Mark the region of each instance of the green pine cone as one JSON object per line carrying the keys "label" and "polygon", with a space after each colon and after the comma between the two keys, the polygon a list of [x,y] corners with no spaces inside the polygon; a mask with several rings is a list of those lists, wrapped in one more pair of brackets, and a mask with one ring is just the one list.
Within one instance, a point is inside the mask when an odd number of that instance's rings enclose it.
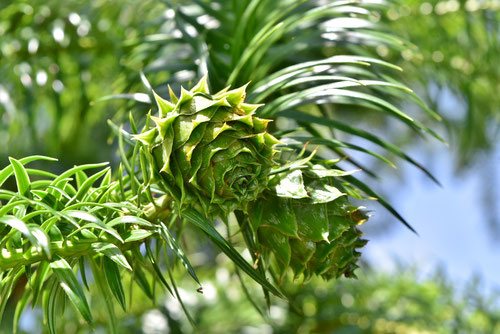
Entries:
{"label": "green pine cone", "polygon": [[272,254],[272,265],[281,278],[290,267],[293,271],[296,278],[302,274],[306,281],[314,275],[319,275],[326,279],[338,278],[343,275],[347,277],[353,277],[360,254],[357,250],[366,244],[366,240],[361,239],[361,233],[356,226],[366,220],[366,216],[358,209],[349,205],[346,199],[341,198],[328,203],[311,204],[300,200],[270,196],[264,200],[255,203],[250,214],[250,220],[252,227],[257,233],[258,240],[266,259]]}
{"label": "green pine cone", "polygon": [[143,132],[133,137],[142,144],[154,165],[155,175],[159,176],[158,185],[170,195],[180,210],[187,207],[192,207],[202,212],[208,217],[224,216],[237,209],[245,211],[248,204],[256,199],[268,186],[269,174],[275,153],[274,146],[279,141],[266,131],[269,120],[255,117],[254,112],[260,105],[244,103],[246,86],[231,90],[224,90],[211,95],[208,90],[205,77],[191,91],[183,89],[179,98],[171,92],[172,103],[155,94],[159,112],[158,117],[150,116],[151,124],[146,126]]}
{"label": "green pine cone", "polygon": [[360,254],[357,249],[363,247],[367,242],[361,238],[361,233],[357,227],[368,219],[362,210],[349,204],[346,194],[340,191],[342,185],[337,181],[337,177],[351,173],[333,169],[327,169],[320,165],[313,165],[307,162],[300,168],[275,176],[273,182],[275,193],[268,191],[259,200],[252,204],[249,216],[251,228],[257,236],[256,242],[261,248],[256,250],[262,253],[279,276],[283,277],[290,267],[296,277],[302,275],[306,281],[314,275],[318,275],[328,279],[337,278],[341,276],[353,277]]}

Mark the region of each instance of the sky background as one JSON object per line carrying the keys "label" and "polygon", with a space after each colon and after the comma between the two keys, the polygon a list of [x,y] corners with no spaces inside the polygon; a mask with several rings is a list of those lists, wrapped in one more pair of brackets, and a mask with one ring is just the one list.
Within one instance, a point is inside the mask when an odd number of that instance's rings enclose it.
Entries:
{"label": "sky background", "polygon": [[[418,169],[405,165],[401,170],[403,179],[391,177],[383,179],[394,184],[384,185],[384,189],[391,189],[389,199],[394,206],[410,223],[419,232],[417,236],[389,216],[383,213],[384,209],[379,207],[373,212],[374,218],[366,224],[383,224],[382,219],[390,219],[395,226],[391,226],[388,233],[371,233],[367,227],[367,237],[369,241],[362,255],[377,268],[390,271],[395,269],[398,263],[418,266],[420,272],[431,272],[439,266],[443,268],[453,282],[462,287],[476,275],[481,279],[482,288],[486,291],[500,291],[500,239],[488,226],[483,203],[483,190],[485,186],[497,187],[500,179],[500,148],[465,172],[458,174],[454,171],[453,157],[449,148],[437,144],[429,155],[429,150],[424,151],[416,149],[409,153],[427,166],[443,185],[440,187],[431,182]],[[493,199],[496,203],[495,214],[500,214],[500,200],[498,196]],[[490,169],[484,169],[489,164]]]}

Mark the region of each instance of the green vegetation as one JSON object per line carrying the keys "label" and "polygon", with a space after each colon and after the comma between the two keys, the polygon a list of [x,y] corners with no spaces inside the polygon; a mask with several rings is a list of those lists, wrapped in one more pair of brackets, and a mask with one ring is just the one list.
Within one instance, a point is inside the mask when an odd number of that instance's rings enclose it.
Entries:
{"label": "green vegetation", "polygon": [[403,52],[405,75],[415,86],[419,83],[421,93],[434,110],[439,110],[444,117],[457,158],[457,165],[462,167],[470,165],[479,159],[480,153],[491,150],[498,146],[500,117],[499,83],[500,71],[498,64],[498,55],[500,51],[499,29],[500,5],[497,1],[455,1],[421,1],[405,0],[389,9],[386,14],[392,28],[416,46]]}
{"label": "green vegetation", "polygon": [[[444,141],[435,131],[442,116],[435,112],[441,107],[434,95],[437,86],[465,95],[468,109],[465,119],[443,116],[456,134],[465,128],[476,136],[462,136],[459,147],[461,161],[469,161],[479,149],[493,145],[498,131],[497,64],[493,56],[498,47],[495,6],[447,1],[447,5],[412,2],[387,5],[377,1],[314,1],[296,0],[194,1],[90,2],[71,0],[62,5],[57,1],[11,2],[0,9],[0,143],[0,162],[0,292],[1,331],[17,331],[23,312],[31,306],[42,309],[44,332],[87,332],[91,329],[120,333],[140,331],[142,313],[168,295],[167,305],[175,298],[182,315],[167,307],[155,312],[162,320],[168,319],[171,332],[191,332],[195,327],[205,332],[242,331],[244,326],[263,326],[276,332],[369,332],[434,331],[473,330],[486,333],[498,330],[498,308],[462,305],[443,278],[418,283],[414,274],[396,276],[394,280],[365,268],[359,281],[340,278],[356,276],[363,240],[358,226],[370,219],[365,208],[375,199],[408,229],[414,229],[389,202],[377,193],[376,163],[390,169],[406,161],[437,182],[427,169],[407,153],[405,142],[418,136],[435,142]],[[432,41],[406,22],[417,14],[446,33]],[[402,82],[417,86],[417,80],[432,109]],[[236,308],[235,317],[220,318],[220,313]],[[419,49],[397,37],[405,34]],[[212,305],[210,293],[220,296]],[[467,47],[477,52],[469,58]],[[214,278],[223,274],[226,281]]]}

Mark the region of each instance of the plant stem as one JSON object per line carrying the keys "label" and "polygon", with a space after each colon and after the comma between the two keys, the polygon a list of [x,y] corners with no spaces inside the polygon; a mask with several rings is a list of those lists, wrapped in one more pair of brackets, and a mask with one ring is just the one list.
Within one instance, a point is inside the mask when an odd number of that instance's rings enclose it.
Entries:
{"label": "plant stem", "polygon": [[[67,241],[59,241],[51,242],[49,247],[51,256],[50,258],[37,247],[32,247],[28,250],[18,249],[11,251],[4,249],[0,250],[0,271],[2,271],[19,266],[33,264],[45,260],[49,261],[55,256],[67,259],[87,255],[93,252],[92,248],[93,244],[105,242],[109,244],[109,240],[93,239],[88,239],[84,240],[78,240],[77,242]],[[120,244],[122,243],[113,243],[123,252],[136,246],[143,240],[136,240]]]}

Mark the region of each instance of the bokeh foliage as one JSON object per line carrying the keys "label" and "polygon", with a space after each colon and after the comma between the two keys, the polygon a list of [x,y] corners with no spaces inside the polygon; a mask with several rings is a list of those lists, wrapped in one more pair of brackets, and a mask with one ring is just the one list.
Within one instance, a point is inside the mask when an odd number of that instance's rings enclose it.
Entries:
{"label": "bokeh foliage", "polygon": [[[452,148],[456,155],[457,166],[462,169],[473,164],[481,157],[481,153],[488,152],[495,149],[500,138],[500,63],[499,59],[500,49],[500,2],[493,0],[480,1],[474,0],[452,0],[448,1],[432,0],[428,1],[407,0],[396,1],[386,13],[385,17],[392,29],[399,32],[402,37],[415,45],[402,53],[404,61],[400,64],[405,70],[407,80],[411,81],[413,86],[420,85],[419,93],[423,95],[428,103],[444,117],[449,133]],[[388,50],[381,47],[378,52],[385,55]]]}
{"label": "bokeh foliage", "polygon": [[[389,275],[365,267],[358,280],[341,280],[333,282],[315,281],[305,286],[291,286],[287,292],[291,298],[292,304],[276,303],[267,313],[259,314],[241,290],[239,278],[230,274],[220,261],[215,274],[216,280],[202,282],[206,292],[202,295],[195,291],[195,286],[186,281],[182,283],[181,293],[197,324],[195,328],[191,326],[176,303],[171,298],[165,299],[159,298],[157,304],[153,305],[141,296],[141,291],[133,290],[133,302],[129,312],[118,311],[120,333],[156,333],[162,330],[173,334],[188,333],[245,333],[249,332],[270,333],[340,333],[350,334],[367,333],[443,333],[496,333],[500,328],[500,302],[498,293],[486,296],[479,279],[472,279],[459,289],[449,275],[440,270],[428,275],[419,274],[417,268],[401,267]],[[88,333],[88,327],[78,321],[73,312],[66,312],[65,321],[60,323],[59,331],[67,333]],[[104,330],[107,321],[105,307],[101,301],[96,304],[95,330]]]}
{"label": "bokeh foliage", "polygon": [[124,41],[136,35],[148,6],[129,1],[118,4],[112,1],[99,1],[85,2],[70,0],[62,5],[59,0],[44,1],[2,1],[0,7],[0,50],[1,54],[0,73],[0,117],[2,121],[0,128],[0,157],[5,164],[7,155],[19,157],[31,154],[46,154],[57,157],[65,164],[84,163],[108,160],[112,151],[105,143],[110,130],[104,121],[116,113],[116,106],[111,104],[93,103],[105,95],[122,92],[124,88],[116,81],[126,69],[121,60],[127,52]]}
{"label": "bokeh foliage", "polygon": [[[102,121],[115,115],[124,106],[113,103],[91,103],[106,95],[137,92],[141,90],[139,71],[143,71],[156,87],[167,82],[176,85],[190,81],[207,71],[223,74],[213,76],[214,89],[220,89],[226,82],[224,76],[242,55],[243,47],[258,26],[250,21],[246,28],[235,31],[228,27],[237,26],[234,17],[223,10],[215,11],[197,1],[141,2],[126,1],[119,4],[109,1],[86,3],[67,1],[62,7],[57,0],[24,2],[18,1],[2,3],[0,22],[2,62],[0,66],[0,114],[2,118],[0,155],[5,163],[8,155],[46,154],[57,156],[70,166],[75,162],[93,162],[108,157],[110,152],[104,144],[97,152],[93,147],[103,143],[110,130]],[[392,1],[392,7],[383,13],[390,27],[378,27],[371,33],[368,24],[356,18],[349,23],[357,31],[331,31],[328,38],[336,39],[335,50],[372,44],[374,51],[364,48],[361,52],[389,58],[397,63],[402,51],[404,61],[399,63],[405,70],[404,80],[414,86],[418,80],[423,88],[418,92],[444,116],[454,139],[459,166],[470,163],[478,150],[492,148],[498,137],[498,60],[498,3],[494,1],[457,0],[447,1],[405,1]],[[266,59],[270,51],[262,50],[247,64],[228,82],[241,85],[262,76],[279,61],[309,57],[318,53],[318,36],[309,32],[301,38],[308,43],[274,46],[273,56]],[[380,34],[391,29],[416,46],[412,49],[404,48],[402,41],[393,37],[384,39]],[[451,95],[457,102],[457,108],[442,103]],[[233,32],[239,36],[237,46],[228,43]],[[267,10],[259,8],[248,20],[253,20]],[[253,71],[259,57],[267,64]],[[232,45],[231,52],[223,52],[228,45]],[[193,34],[182,34],[182,28]],[[220,51],[209,53],[209,47]]]}

